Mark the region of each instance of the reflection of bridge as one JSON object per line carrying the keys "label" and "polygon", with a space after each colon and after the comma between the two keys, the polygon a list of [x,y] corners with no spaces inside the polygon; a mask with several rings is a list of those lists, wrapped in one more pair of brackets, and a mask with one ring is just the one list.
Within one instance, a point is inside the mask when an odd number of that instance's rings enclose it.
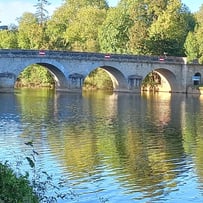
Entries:
{"label": "reflection of bridge", "polygon": [[70,52],[64,51],[47,51],[25,50],[0,50],[0,88],[13,88],[19,74],[28,66],[32,64],[38,64],[47,68],[52,74],[56,84],[56,89],[64,89],[71,90],[76,88],[81,89],[84,79],[90,72],[99,67],[105,70],[111,78],[113,83],[113,87],[115,91],[140,91],[142,81],[149,73],[153,71],[159,74],[161,78],[168,83],[170,88],[169,91],[174,92],[187,92],[188,86],[194,85],[194,83],[201,84],[201,75],[203,75],[203,67],[197,64],[187,64],[185,58],[175,57],[169,57],[161,58],[157,56],[146,56],[124,55],[120,55],[116,54],[108,55],[97,53]]}

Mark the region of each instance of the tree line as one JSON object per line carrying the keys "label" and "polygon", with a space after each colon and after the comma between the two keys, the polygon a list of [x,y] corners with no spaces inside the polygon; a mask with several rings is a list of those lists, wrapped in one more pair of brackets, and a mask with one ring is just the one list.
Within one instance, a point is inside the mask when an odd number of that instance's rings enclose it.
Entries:
{"label": "tree line", "polygon": [[106,0],[64,0],[63,4],[55,10],[50,17],[46,9],[49,4],[48,0],[37,0],[36,9],[36,13],[25,12],[22,16],[18,18],[18,26],[10,26],[10,30],[4,30],[0,31],[0,48],[37,49],[43,49],[81,51],[93,52],[116,53],[144,55],[161,55],[166,54],[176,56],[187,56],[191,60],[197,58],[203,61],[203,51],[201,34],[203,31],[203,7],[196,13],[191,13],[188,7],[179,0],[121,0],[116,7],[110,7]]}

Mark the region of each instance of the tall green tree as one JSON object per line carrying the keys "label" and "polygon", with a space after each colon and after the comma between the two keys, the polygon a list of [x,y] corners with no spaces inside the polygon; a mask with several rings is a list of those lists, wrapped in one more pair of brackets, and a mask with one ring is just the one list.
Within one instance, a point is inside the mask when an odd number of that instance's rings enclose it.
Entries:
{"label": "tall green tree", "polygon": [[127,44],[129,40],[128,33],[129,28],[132,26],[132,21],[129,16],[126,10],[119,7],[120,8],[112,8],[108,10],[107,16],[101,27],[99,29],[99,40],[100,44],[101,52],[118,53],[126,53],[128,49]]}
{"label": "tall green tree", "polygon": [[146,43],[149,36],[149,30],[152,24],[152,23],[156,22],[161,13],[166,9],[167,4],[168,0],[151,0],[153,1],[147,0],[135,0],[137,1],[129,0],[122,0],[124,1],[120,1],[125,5],[128,5],[129,9],[129,13],[130,17],[133,21],[133,26],[130,28],[129,33],[129,40],[128,44],[129,50],[130,53],[139,54],[149,54],[148,51],[147,43]]}
{"label": "tall green tree", "polygon": [[106,10],[109,6],[105,0],[66,0],[54,13],[52,17],[48,22],[46,31],[49,37],[49,47],[54,47],[57,49],[75,50],[86,51],[99,51],[98,34],[98,28],[101,24],[105,18],[106,14]]}
{"label": "tall green tree", "polygon": [[65,34],[70,22],[74,19],[74,16],[70,8],[67,4],[68,3],[64,3],[58,8],[57,8],[50,19],[47,23],[46,35],[49,37],[48,44],[49,49],[64,50],[69,50],[70,48],[69,44],[66,41],[64,37]]}
{"label": "tall green tree", "polygon": [[166,51],[169,55],[182,56],[184,55],[184,43],[187,35],[189,31],[193,30],[195,22],[193,17],[187,7],[186,7],[178,0],[171,0],[167,5],[166,9],[164,10],[162,14],[160,14],[155,22],[153,22],[149,30],[149,32],[148,49],[150,54],[162,54]]}
{"label": "tall green tree", "polygon": [[35,15],[31,13],[24,13],[20,19],[19,18],[18,36],[18,44],[20,48],[27,49],[40,49],[43,45],[43,31],[41,26],[39,26],[38,21]]}
{"label": "tall green tree", "polygon": [[196,59],[200,58],[199,50],[199,46],[196,36],[197,38],[196,33],[197,32],[189,32],[187,36],[186,40],[184,44],[185,49],[185,53],[187,57],[187,61],[190,62]]}
{"label": "tall green tree", "polygon": [[49,17],[48,14],[49,14],[47,9],[45,8],[50,5],[49,1],[47,0],[38,0],[38,3],[34,6],[36,7],[36,11],[35,15],[38,21],[38,24],[42,27],[38,29],[40,29],[42,33],[41,37],[41,41],[42,41],[40,49],[41,48],[45,49],[49,48],[47,44],[49,40],[48,36],[46,34],[47,25],[47,21]]}
{"label": "tall green tree", "polygon": [[65,0],[66,4],[75,9],[74,10],[74,11],[84,7],[91,6],[92,6],[99,9],[107,9],[109,7],[107,2],[104,0]]}
{"label": "tall green tree", "polygon": [[1,31],[0,32],[0,48],[4,49],[17,48],[18,48],[18,42],[17,31],[13,30],[3,30]]}
{"label": "tall green tree", "polygon": [[185,52],[189,61],[191,61],[197,59],[201,63],[203,63],[203,37],[202,39],[203,31],[203,4],[200,8],[200,10],[195,14],[196,24],[194,31],[192,31],[189,33],[185,42],[185,47],[186,51]]}
{"label": "tall green tree", "polygon": [[130,18],[133,22],[133,24],[129,30],[128,37],[129,35],[128,48],[130,53],[137,54],[144,54],[145,52],[146,47],[145,45],[145,41],[148,35],[148,29],[151,23],[151,21],[153,18],[152,19],[150,15],[150,19],[148,16],[148,12],[149,6],[145,1],[141,0],[131,1],[133,0],[123,0],[122,2],[121,0],[121,5],[128,6],[129,14]]}
{"label": "tall green tree", "polygon": [[39,23],[42,25],[47,21],[49,17],[48,16],[48,9],[47,11],[46,6],[50,5],[49,1],[47,0],[36,0],[39,2],[35,5],[36,9],[36,13],[35,14],[37,18]]}
{"label": "tall green tree", "polygon": [[105,18],[106,14],[106,10],[104,9],[100,9],[90,6],[82,8],[81,8],[76,15],[76,16],[75,20],[71,23],[66,31],[65,36],[66,41],[71,45],[71,50],[80,51],[84,51],[99,52],[98,31],[99,25],[100,27]]}
{"label": "tall green tree", "polygon": [[167,52],[172,55],[184,55],[184,42],[188,32],[194,29],[194,18],[186,7],[182,4],[180,0],[121,0],[118,6],[115,10],[109,10],[107,17],[101,28],[99,36],[101,50],[107,52],[141,54],[155,54],[159,55]]}

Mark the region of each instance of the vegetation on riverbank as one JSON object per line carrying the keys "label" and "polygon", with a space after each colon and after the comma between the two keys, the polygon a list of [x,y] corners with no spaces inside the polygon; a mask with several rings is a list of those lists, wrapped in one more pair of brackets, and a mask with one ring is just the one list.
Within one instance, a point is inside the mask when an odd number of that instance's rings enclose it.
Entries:
{"label": "vegetation on riverbank", "polygon": [[103,69],[99,68],[97,68],[88,75],[85,80],[84,83],[83,89],[88,90],[103,90],[101,89],[108,90],[112,90],[113,88],[112,80],[111,79],[107,73]]}
{"label": "vegetation on riverbank", "polygon": [[[41,202],[52,203],[57,202],[58,199],[66,199],[71,198],[74,194],[67,191],[66,195],[60,191],[64,186],[64,182],[62,179],[58,182],[54,182],[53,177],[45,171],[41,170],[37,165],[37,156],[39,155],[34,148],[33,142],[29,141],[24,144],[28,146],[28,151],[30,151],[25,154],[29,154],[29,156],[25,155],[25,157],[20,157],[20,161],[16,161],[16,168],[7,161],[4,163],[0,163],[0,203],[37,203]],[[29,172],[23,170],[24,165],[22,165],[26,163],[30,167]],[[52,193],[48,193],[50,190]]]}
{"label": "vegetation on riverbank", "polygon": [[55,83],[51,74],[47,69],[39,65],[35,64],[28,67],[18,76],[15,86],[16,88],[20,88],[24,87],[29,88],[43,88],[41,87],[53,88]]}
{"label": "vegetation on riverbank", "polygon": [[15,203],[13,202],[22,203],[38,203],[39,201],[37,196],[34,192],[33,188],[28,180],[28,174],[24,175],[25,176],[21,175],[17,176],[15,172],[11,169],[7,162],[3,164],[1,162],[0,165],[0,202],[3,203]]}

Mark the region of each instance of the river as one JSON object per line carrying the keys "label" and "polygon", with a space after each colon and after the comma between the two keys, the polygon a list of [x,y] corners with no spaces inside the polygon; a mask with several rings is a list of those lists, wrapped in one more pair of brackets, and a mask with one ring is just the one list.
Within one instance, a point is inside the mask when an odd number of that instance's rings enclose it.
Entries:
{"label": "river", "polygon": [[[6,159],[17,172],[28,170],[30,174],[34,173],[27,162],[25,157],[35,158],[35,168],[41,175],[37,178],[43,181],[47,180],[44,171],[49,174],[51,180],[58,188],[46,188],[46,195],[53,196],[57,193],[66,194],[66,199],[57,198],[58,203],[73,202],[91,203],[100,202],[118,203],[135,202],[142,203],[153,202],[176,203],[203,202],[203,97],[195,95],[161,93],[151,94],[147,93],[137,94],[102,92],[85,92],[81,93],[61,92],[56,92],[49,90],[17,90],[13,93],[0,93],[0,161],[5,163]],[[31,141],[33,146],[24,144]]]}

